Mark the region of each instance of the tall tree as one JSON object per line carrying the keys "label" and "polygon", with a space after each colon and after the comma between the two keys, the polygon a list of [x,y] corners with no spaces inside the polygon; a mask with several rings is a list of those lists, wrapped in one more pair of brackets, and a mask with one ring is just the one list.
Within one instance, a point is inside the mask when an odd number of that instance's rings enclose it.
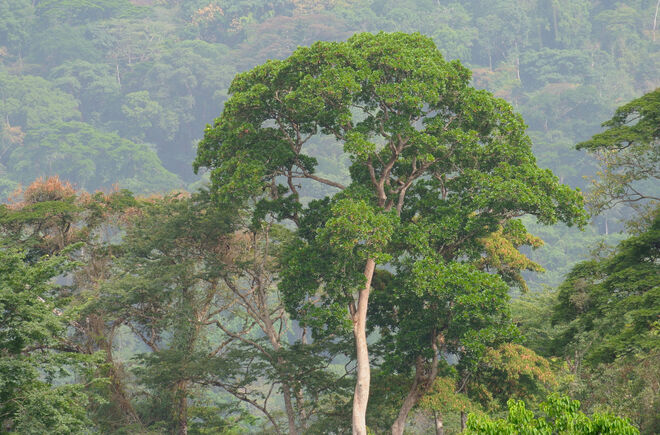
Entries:
{"label": "tall tree", "polygon": [[[660,344],[658,333],[658,315],[660,311],[660,266],[658,262],[660,255],[660,210],[656,209],[651,227],[642,233],[621,242],[611,254],[579,263],[573,269],[559,289],[557,304],[554,308],[553,322],[567,326],[556,342],[564,352],[582,356],[593,363],[613,361],[616,357],[651,351]],[[580,360],[574,362],[579,367]]]}
{"label": "tall tree", "polygon": [[[54,177],[46,180],[41,179],[16,192],[11,203],[0,205],[0,341],[0,416],[3,431],[23,433],[51,433],[64,434],[84,431],[93,425],[88,411],[90,404],[98,401],[97,390],[103,388],[112,370],[97,370],[105,359],[98,347],[83,349],[71,335],[71,331],[81,329],[78,313],[72,300],[72,285],[55,285],[55,280],[65,274],[71,278],[82,261],[90,258],[85,253],[90,241],[103,221],[104,207],[112,208],[125,197],[125,193],[93,196],[76,191],[71,185]],[[87,381],[75,383],[69,380],[72,375]],[[96,340],[101,341],[106,337],[98,336]]]}
{"label": "tall tree", "polygon": [[61,181],[57,176],[46,179],[38,179],[25,188],[13,192],[10,204],[0,206],[0,235],[5,243],[21,247],[27,261],[34,262],[45,256],[58,256],[75,261],[75,268],[68,267],[68,277],[72,279],[70,285],[59,287],[51,296],[56,298],[60,312],[65,314],[67,329],[59,338],[79,358],[89,358],[94,355],[102,355],[85,379],[91,381],[100,376],[108,380],[101,384],[90,382],[84,392],[103,397],[91,406],[89,416],[100,429],[111,430],[119,425],[137,422],[138,418],[127,396],[122,367],[113,354],[113,341],[121,322],[105,322],[109,314],[90,303],[99,297],[98,282],[108,278],[113,249],[109,240],[120,229],[122,217],[137,203],[128,191],[117,191],[106,194],[98,192],[92,195],[75,189],[70,183]]}
{"label": "tall tree", "polygon": [[660,201],[660,194],[657,193],[660,179],[660,88],[659,88],[618,108],[612,118],[601,125],[607,129],[603,132],[595,135],[589,140],[578,144],[576,149],[585,149],[596,154],[603,166],[597,177],[592,180],[593,188],[589,197],[591,206],[596,213],[621,203],[630,204]]}
{"label": "tall tree", "polygon": [[[526,289],[520,270],[537,270],[541,269],[516,249],[523,244],[537,245],[541,242],[527,233],[519,221],[512,220],[487,236],[468,241],[453,253],[447,251],[444,258],[421,251],[441,250],[443,242],[431,234],[427,239],[407,248],[407,252],[422,257],[414,261],[406,256],[390,262],[397,274],[390,280],[386,272],[381,272],[370,309],[372,328],[377,327],[381,337],[377,345],[384,347],[384,368],[399,373],[414,371],[413,382],[392,426],[392,434],[402,434],[408,414],[432,386],[439,371],[441,361],[450,355],[457,360],[463,390],[469,378],[476,378],[485,365],[482,359],[498,351],[487,352],[487,348],[497,348],[518,338],[518,334],[511,320],[508,305],[508,283]],[[445,227],[444,237],[453,230],[449,227]]]}
{"label": "tall tree", "polygon": [[277,278],[277,251],[290,232],[279,226],[265,223],[251,229],[244,226],[241,210],[228,206],[222,207],[210,202],[207,191],[190,196],[176,195],[144,202],[126,227],[126,235],[118,247],[112,275],[102,286],[99,303],[92,304],[92,311],[109,313],[106,322],[126,325],[149,350],[139,355],[140,365],[134,369],[150,398],[145,403],[152,413],[143,413],[142,421],[148,426],[164,425],[179,434],[188,433],[192,421],[199,420],[200,410],[209,409],[201,403],[202,396],[212,388],[218,387],[259,412],[276,433],[281,433],[279,417],[273,402],[279,388],[282,395],[289,434],[297,434],[299,428],[305,429],[309,410],[315,410],[305,399],[305,392],[318,395],[314,384],[331,385],[336,377],[323,372],[334,356],[319,346],[292,345],[290,322],[274,283]]}
{"label": "tall tree", "polygon": [[[370,374],[366,334],[368,300],[377,263],[383,264],[406,251],[389,243],[396,232],[405,230],[413,237],[424,237],[423,227],[417,223],[435,215],[439,220],[434,229],[442,233],[442,212],[458,206],[458,231],[449,233],[440,254],[450,256],[476,234],[487,235],[502,221],[526,213],[536,214],[541,222],[552,223],[560,219],[568,223],[582,222],[580,194],[560,184],[550,172],[537,168],[522,120],[505,102],[469,86],[470,72],[456,61],[446,62],[430,39],[417,34],[357,34],[344,43],[317,43],[308,48],[300,48],[284,61],[271,61],[236,77],[229,91],[232,95],[219,119],[206,129],[194,167],[210,167],[213,189],[220,198],[232,200],[269,195],[269,207],[277,209],[280,216],[300,224],[302,216],[309,221],[296,248],[296,267],[287,267],[281,288],[288,294],[290,308],[299,313],[311,307],[308,296],[318,294],[335,315],[349,318],[356,345],[357,377],[353,405],[353,432],[366,435],[366,408],[369,394]],[[305,153],[307,143],[320,133],[333,136],[352,160],[350,186],[315,175],[316,159]],[[317,182],[343,191],[301,213],[300,180]]]}
{"label": "tall tree", "polygon": [[108,313],[107,322],[118,322],[128,327],[149,351],[138,355],[142,364],[136,368],[136,372],[149,397],[145,404],[150,411],[142,418],[145,426],[162,425],[172,432],[182,435],[188,433],[190,405],[196,397],[195,389],[205,377],[210,361],[224,350],[228,342],[221,340],[217,342],[209,340],[218,310],[225,302],[225,290],[221,283],[222,260],[229,249],[228,238],[233,228],[232,214],[213,209],[202,212],[203,202],[183,197],[173,196],[145,203],[127,226],[126,234],[120,248],[119,258],[114,262],[112,277],[104,283],[96,310]]}
{"label": "tall tree", "polygon": [[465,366],[473,365],[478,362],[487,346],[496,346],[500,343],[510,341],[516,337],[516,331],[509,318],[508,307],[507,286],[498,276],[477,270],[473,265],[454,262],[446,263],[440,258],[429,256],[413,263],[405,262],[399,269],[396,277],[381,290],[374,291],[374,299],[370,307],[372,325],[377,326],[382,337],[379,344],[383,349],[384,366],[391,371],[407,374],[413,370],[413,381],[391,428],[392,434],[402,434],[410,411],[431,388],[438,374],[440,362],[444,355],[453,355]]}

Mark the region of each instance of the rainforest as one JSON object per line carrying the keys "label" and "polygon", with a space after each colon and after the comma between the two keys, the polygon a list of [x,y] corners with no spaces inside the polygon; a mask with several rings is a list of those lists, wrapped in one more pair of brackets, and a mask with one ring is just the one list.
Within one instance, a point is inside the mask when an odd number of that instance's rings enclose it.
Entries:
{"label": "rainforest", "polygon": [[660,0],[0,0],[0,434],[493,434],[657,434],[660,427]]}

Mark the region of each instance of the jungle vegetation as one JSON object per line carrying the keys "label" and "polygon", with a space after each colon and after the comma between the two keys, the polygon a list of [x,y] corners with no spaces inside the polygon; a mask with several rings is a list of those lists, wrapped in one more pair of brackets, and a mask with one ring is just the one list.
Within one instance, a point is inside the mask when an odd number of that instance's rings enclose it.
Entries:
{"label": "jungle vegetation", "polygon": [[652,434],[660,431],[660,174],[660,36],[657,1],[351,0],[2,0],[0,10],[0,433],[35,434],[444,433]]}

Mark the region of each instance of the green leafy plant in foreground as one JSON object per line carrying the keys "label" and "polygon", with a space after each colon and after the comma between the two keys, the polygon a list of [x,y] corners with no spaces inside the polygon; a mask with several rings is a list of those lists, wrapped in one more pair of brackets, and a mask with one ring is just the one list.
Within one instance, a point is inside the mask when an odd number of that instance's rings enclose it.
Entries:
{"label": "green leafy plant in foreground", "polygon": [[468,418],[466,434],[495,435],[518,435],[527,434],[542,435],[563,434],[582,435],[601,434],[632,435],[639,434],[638,430],[625,419],[608,414],[601,414],[597,413],[590,417],[580,411],[580,402],[558,394],[552,394],[541,406],[544,416],[535,417],[533,412],[527,409],[523,401],[508,400],[509,411],[506,419],[498,419],[494,420],[487,416],[478,416],[474,413]]}

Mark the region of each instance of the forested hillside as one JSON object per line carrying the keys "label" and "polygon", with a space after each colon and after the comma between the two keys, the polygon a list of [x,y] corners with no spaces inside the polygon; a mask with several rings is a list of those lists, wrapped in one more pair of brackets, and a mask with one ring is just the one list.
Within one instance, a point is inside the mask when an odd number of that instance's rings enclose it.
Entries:
{"label": "forested hillside", "polygon": [[541,433],[657,433],[660,429],[658,218],[660,149],[660,1],[654,0],[0,0],[0,433],[214,434],[219,433],[362,433],[512,433],[533,427]]}
{"label": "forested hillside", "polygon": [[185,186],[195,181],[190,165],[204,126],[220,114],[232,76],[267,60],[287,57],[295,47],[318,41],[342,40],[357,31],[418,31],[433,38],[446,59],[459,59],[473,71],[474,84],[510,101],[527,121],[540,165],[551,169],[563,180],[575,186],[584,186],[583,175],[594,172],[594,165],[583,153],[572,150],[574,144],[590,137],[619,105],[658,86],[660,30],[656,30],[656,1],[528,1],[521,3],[505,1],[356,0],[196,1],[63,0],[57,1],[5,0],[0,7],[0,43],[2,106],[2,181],[4,197],[19,183],[27,183],[39,176],[59,174],[89,191],[116,183],[139,192],[154,192]]}
{"label": "forested hillside", "polygon": [[[459,59],[473,71],[473,84],[511,102],[526,120],[540,166],[550,168],[563,181],[575,187],[587,187],[584,177],[597,171],[596,161],[586,153],[575,150],[573,145],[590,137],[619,105],[658,86],[660,63],[657,32],[656,2],[651,0],[619,2],[559,1],[479,1],[457,2],[424,0],[388,1],[365,0],[187,1],[72,0],[56,1],[4,0],[0,6],[0,82],[1,99],[0,197],[7,198],[19,184],[25,185],[39,177],[57,175],[90,192],[117,185],[137,193],[166,192],[176,188],[193,189],[198,180],[190,167],[204,127],[221,112],[233,76],[268,59],[287,57],[295,47],[318,41],[342,40],[359,31],[418,31],[433,38],[446,59]],[[596,242],[598,234],[620,230],[621,211],[597,218],[594,227],[581,234],[558,229],[538,233],[550,246],[533,255],[549,272],[543,277],[528,276],[534,289],[544,282],[556,285],[567,270],[566,256],[574,260],[588,253],[584,246]],[[317,150],[322,172],[347,174],[347,164],[336,157],[337,149]]]}

